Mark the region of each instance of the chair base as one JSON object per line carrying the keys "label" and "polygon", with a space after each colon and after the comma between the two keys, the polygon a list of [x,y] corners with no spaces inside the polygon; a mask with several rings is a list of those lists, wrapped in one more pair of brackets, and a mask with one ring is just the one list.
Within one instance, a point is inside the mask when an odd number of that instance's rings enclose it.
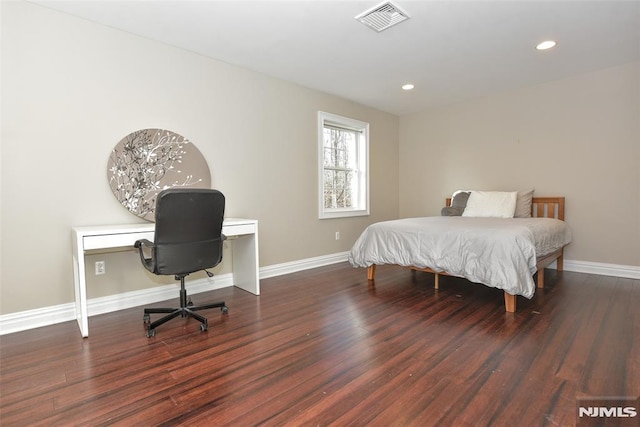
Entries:
{"label": "chair base", "polygon": [[[195,312],[197,311],[214,308],[221,308],[222,313],[228,313],[228,308],[224,301],[199,306],[195,306],[190,300],[187,303],[187,294],[184,285],[184,276],[176,276],[177,279],[181,281],[180,298],[180,308],[144,308],[143,322],[147,324],[147,337],[151,337],[155,336],[155,329],[159,326],[178,316],[183,317],[191,317],[201,322],[200,329],[205,332],[208,328],[208,323],[207,318]],[[156,314],[159,313],[168,313],[170,314],[150,323],[150,314]]]}

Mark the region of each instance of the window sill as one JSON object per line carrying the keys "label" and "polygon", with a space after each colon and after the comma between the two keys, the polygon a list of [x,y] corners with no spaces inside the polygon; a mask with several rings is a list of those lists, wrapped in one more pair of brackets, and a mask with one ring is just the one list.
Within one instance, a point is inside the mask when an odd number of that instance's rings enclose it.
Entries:
{"label": "window sill", "polygon": [[331,219],[352,217],[369,216],[370,214],[369,210],[336,210],[334,211],[327,211],[319,213],[319,219]]}

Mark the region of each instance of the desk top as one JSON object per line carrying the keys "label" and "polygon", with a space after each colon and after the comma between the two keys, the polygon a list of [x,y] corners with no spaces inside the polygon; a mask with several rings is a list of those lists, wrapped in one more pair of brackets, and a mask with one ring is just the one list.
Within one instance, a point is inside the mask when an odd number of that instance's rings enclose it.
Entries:
{"label": "desk top", "polygon": [[[154,231],[156,223],[150,222],[145,223],[130,224],[108,225],[80,226],[72,227],[73,232],[78,235],[87,236],[94,235],[117,234],[122,234]],[[255,225],[259,221],[252,219],[230,218],[224,218],[223,227],[230,227],[246,225]]]}

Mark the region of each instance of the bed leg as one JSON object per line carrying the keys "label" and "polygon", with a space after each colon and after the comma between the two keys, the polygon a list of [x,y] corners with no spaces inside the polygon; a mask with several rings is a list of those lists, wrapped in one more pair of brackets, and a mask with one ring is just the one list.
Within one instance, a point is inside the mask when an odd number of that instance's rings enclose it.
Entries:
{"label": "bed leg", "polygon": [[506,292],[506,291],[504,292],[505,306],[506,312],[508,312],[512,313],[516,312],[516,295],[512,295]]}
{"label": "bed leg", "polygon": [[439,279],[440,275],[438,273],[434,273],[435,277],[434,278],[434,287],[437,291],[439,288]]}
{"label": "bed leg", "polygon": [[370,266],[367,269],[367,278],[369,281],[373,281],[375,276],[375,272],[376,266],[375,264]]}
{"label": "bed leg", "polygon": [[559,256],[556,261],[557,261],[557,271],[563,271],[563,252],[562,250]]}
{"label": "bed leg", "polygon": [[544,268],[541,268],[537,273],[537,288],[541,289],[544,288]]}

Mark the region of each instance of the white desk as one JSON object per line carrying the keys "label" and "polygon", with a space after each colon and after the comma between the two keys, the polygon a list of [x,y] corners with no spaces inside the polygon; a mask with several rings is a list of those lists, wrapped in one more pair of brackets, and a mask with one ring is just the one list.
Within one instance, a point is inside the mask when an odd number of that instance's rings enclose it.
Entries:
{"label": "white desk", "polygon": [[[76,313],[76,317],[83,337],[89,337],[87,305],[85,251],[100,249],[122,248],[131,249],[136,240],[143,239],[154,240],[154,223],[147,224],[91,226],[72,227],[72,251],[74,274]],[[258,221],[249,219],[229,219],[224,220],[222,233],[229,237],[240,237],[232,243],[233,269],[233,284],[256,295],[260,295],[259,276],[258,237]]]}

